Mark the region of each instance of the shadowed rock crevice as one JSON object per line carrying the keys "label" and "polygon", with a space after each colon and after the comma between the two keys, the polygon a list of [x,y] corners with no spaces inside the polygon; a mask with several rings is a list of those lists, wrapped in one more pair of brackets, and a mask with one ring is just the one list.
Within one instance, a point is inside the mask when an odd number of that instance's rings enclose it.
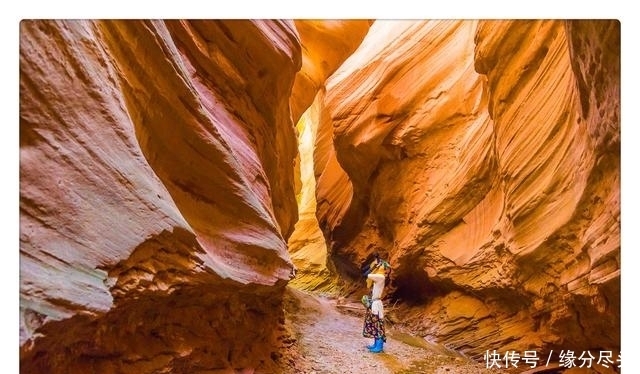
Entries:
{"label": "shadowed rock crevice", "polygon": [[160,371],[180,373],[192,373],[216,370],[222,372],[229,368],[255,368],[267,372],[277,371],[279,365],[277,361],[279,343],[286,335],[282,326],[283,315],[281,311],[282,295],[269,288],[255,286],[230,292],[227,285],[212,286],[213,282],[203,282],[208,284],[180,288],[167,294],[164,290],[147,292],[121,302],[116,307],[99,318],[93,316],[80,314],[64,321],[49,323],[39,331],[45,336],[39,339],[31,349],[21,349],[21,372],[59,372],[63,367],[65,372],[91,373],[126,372],[150,373]]}

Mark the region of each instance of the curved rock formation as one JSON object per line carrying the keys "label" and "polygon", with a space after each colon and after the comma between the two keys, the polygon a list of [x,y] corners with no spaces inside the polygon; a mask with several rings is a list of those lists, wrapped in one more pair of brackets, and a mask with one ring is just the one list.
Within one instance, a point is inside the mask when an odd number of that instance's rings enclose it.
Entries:
{"label": "curved rock formation", "polygon": [[[482,199],[490,184],[493,159],[492,124],[485,109],[482,77],[474,71],[473,48],[472,42],[476,25],[471,22],[400,21],[374,23],[364,42],[327,84],[326,112],[321,118],[317,155],[319,222],[329,231],[334,257],[359,265],[366,255],[375,249],[385,253],[396,240],[400,249],[416,240],[416,228],[422,228],[421,241],[440,232],[445,222],[454,224]],[[336,152],[323,152],[334,137]],[[365,252],[351,252],[347,247],[366,248]],[[333,134],[325,135],[324,129],[329,129]],[[478,195],[474,202],[469,193]],[[469,155],[464,152],[477,150]]]}
{"label": "curved rock formation", "polygon": [[341,20],[296,20],[295,25],[300,37],[303,49],[302,58],[302,67],[296,76],[290,101],[293,120],[298,120],[299,159],[296,165],[296,189],[299,213],[299,220],[288,242],[290,255],[297,268],[296,278],[291,282],[294,287],[312,291],[319,291],[335,293],[338,281],[332,263],[328,261],[326,243],[316,217],[316,200],[315,193],[316,187],[313,156],[319,119],[319,109],[324,97],[324,82],[355,49],[362,41],[372,21],[360,20],[345,21]]}
{"label": "curved rock formation", "polygon": [[406,303],[400,318],[424,334],[481,359],[484,350],[565,349],[619,349],[620,304],[619,111],[619,23],[613,21],[376,21],[356,52],[328,79],[315,156],[318,194],[317,214],[333,259],[343,276],[357,278],[359,265],[375,251],[382,253],[393,264],[391,294]]}
{"label": "curved rock formation", "polygon": [[[37,21],[22,21],[20,28],[20,247],[21,372],[72,373],[232,372],[241,368],[278,372],[280,347],[287,343],[282,310],[283,291],[293,272],[292,260],[319,279],[299,278],[300,286],[335,288],[324,263],[354,285],[362,285],[358,266],[375,251],[393,263],[389,294],[401,305],[390,314],[422,334],[479,359],[486,350],[620,350],[620,305],[620,24],[615,21],[296,21],[142,21]],[[294,123],[302,116],[298,129],[302,138],[299,161]]]}
{"label": "curved rock formation", "polygon": [[22,372],[72,373],[153,372],[194,372],[220,369],[273,367],[277,358],[278,338],[282,336],[282,292],[292,269],[285,242],[297,220],[292,167],[297,150],[295,132],[290,116],[289,99],[295,73],[300,67],[300,47],[292,22],[276,21],[22,21],[20,32],[20,255]]}
{"label": "curved rock formation", "polygon": [[[291,23],[239,22],[170,21],[165,23],[147,22],[101,23],[100,28],[121,75],[121,84],[142,150],[156,172],[170,191],[180,210],[197,234],[199,240],[210,256],[208,263],[217,273],[248,282],[272,284],[279,279],[287,279],[290,271],[286,245],[283,237],[289,237],[298,218],[292,185],[292,165],[297,151],[294,131],[289,114],[288,101],[293,77],[299,66],[299,47]],[[121,43],[127,40],[137,40],[146,47],[140,50],[134,43]]]}
{"label": "curved rock formation", "polygon": [[337,293],[339,280],[331,262],[328,260],[326,243],[316,217],[316,187],[313,158],[319,111],[324,95],[321,89],[313,103],[300,119],[297,126],[299,133],[300,171],[301,187],[297,197],[299,209],[299,220],[288,242],[290,255],[296,267],[296,277],[289,283],[294,287],[305,290],[333,293]]}
{"label": "curved rock formation", "polygon": [[302,46],[302,67],[296,75],[291,95],[291,106],[292,118],[295,123],[312,103],[319,89],[323,87],[326,80],[360,44],[368,31],[372,21],[366,20],[296,20],[294,21]]}

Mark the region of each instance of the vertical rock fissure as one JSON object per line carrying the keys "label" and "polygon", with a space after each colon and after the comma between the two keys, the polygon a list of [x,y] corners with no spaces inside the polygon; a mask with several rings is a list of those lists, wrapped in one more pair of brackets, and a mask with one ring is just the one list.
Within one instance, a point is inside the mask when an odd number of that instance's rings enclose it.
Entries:
{"label": "vertical rock fissure", "polygon": [[336,276],[328,256],[326,242],[316,216],[316,183],[314,169],[314,153],[318,121],[318,113],[320,101],[317,99],[322,97],[322,93],[319,93],[314,102],[302,115],[297,125],[298,132],[300,189],[297,195],[299,218],[294,231],[288,242],[289,251],[296,268],[296,274],[290,283],[292,286],[303,290],[336,295],[338,291],[338,284]]}

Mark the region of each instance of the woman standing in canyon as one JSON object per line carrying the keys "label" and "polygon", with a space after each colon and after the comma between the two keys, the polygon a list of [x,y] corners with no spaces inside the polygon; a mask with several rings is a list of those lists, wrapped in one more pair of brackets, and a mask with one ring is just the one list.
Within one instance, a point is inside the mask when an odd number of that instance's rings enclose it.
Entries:
{"label": "woman standing in canyon", "polygon": [[366,297],[362,298],[367,308],[365,315],[363,331],[363,337],[374,338],[374,344],[366,347],[373,353],[378,353],[383,351],[383,346],[386,339],[384,324],[384,308],[381,300],[386,278],[391,267],[389,263],[383,260],[382,261],[377,253],[375,259],[371,264],[367,266],[365,272],[367,279],[367,289],[373,286],[370,298]]}

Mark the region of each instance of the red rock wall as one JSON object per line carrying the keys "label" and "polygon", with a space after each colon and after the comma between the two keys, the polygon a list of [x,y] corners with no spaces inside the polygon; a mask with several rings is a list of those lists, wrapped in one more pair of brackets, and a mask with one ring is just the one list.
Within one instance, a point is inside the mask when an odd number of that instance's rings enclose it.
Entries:
{"label": "red rock wall", "polygon": [[282,318],[281,297],[292,268],[285,243],[297,219],[292,167],[297,151],[295,133],[290,117],[289,98],[296,71],[301,67],[300,47],[292,21],[48,21],[22,21],[20,27],[20,219],[21,371],[27,373],[113,373],[190,372],[247,367],[271,368],[276,363]]}
{"label": "red rock wall", "polygon": [[606,21],[376,21],[356,52],[328,79],[326,98],[320,116],[316,150],[317,214],[333,259],[342,275],[357,280],[359,265],[375,250],[385,255],[394,266],[390,294],[405,303],[399,318],[425,335],[480,358],[485,350],[619,349],[620,304],[619,283],[619,175],[619,23]]}
{"label": "red rock wall", "polygon": [[[416,240],[418,227],[423,237],[442,231],[438,225],[430,224],[440,221],[455,223],[482,199],[490,183],[493,160],[492,123],[485,109],[482,78],[474,71],[473,50],[474,23],[452,21],[442,22],[375,22],[363,44],[327,83],[326,110],[321,115],[317,152],[318,208],[319,222],[327,229],[335,258],[342,258],[353,265],[358,264],[373,250],[387,251],[395,240],[400,248]],[[348,252],[351,245],[368,249],[362,253]],[[467,161],[469,170],[458,166]],[[473,158],[464,151],[474,149]],[[468,200],[470,192],[479,196]],[[331,150],[333,142],[337,151]]]}
{"label": "red rock wall", "polygon": [[[157,174],[168,188],[182,213],[198,235],[198,239],[209,254],[208,263],[217,272],[243,281],[269,284],[288,277],[290,267],[284,238],[289,236],[297,219],[297,210],[292,187],[292,164],[297,151],[294,131],[289,115],[288,100],[294,75],[299,66],[299,47],[291,24],[281,23],[231,21],[227,22],[177,21],[157,23],[148,21],[139,23],[123,22],[103,22],[100,27],[121,74],[122,87],[142,150]],[[146,47],[139,49],[136,44],[121,43],[125,40],[135,40]]]}

